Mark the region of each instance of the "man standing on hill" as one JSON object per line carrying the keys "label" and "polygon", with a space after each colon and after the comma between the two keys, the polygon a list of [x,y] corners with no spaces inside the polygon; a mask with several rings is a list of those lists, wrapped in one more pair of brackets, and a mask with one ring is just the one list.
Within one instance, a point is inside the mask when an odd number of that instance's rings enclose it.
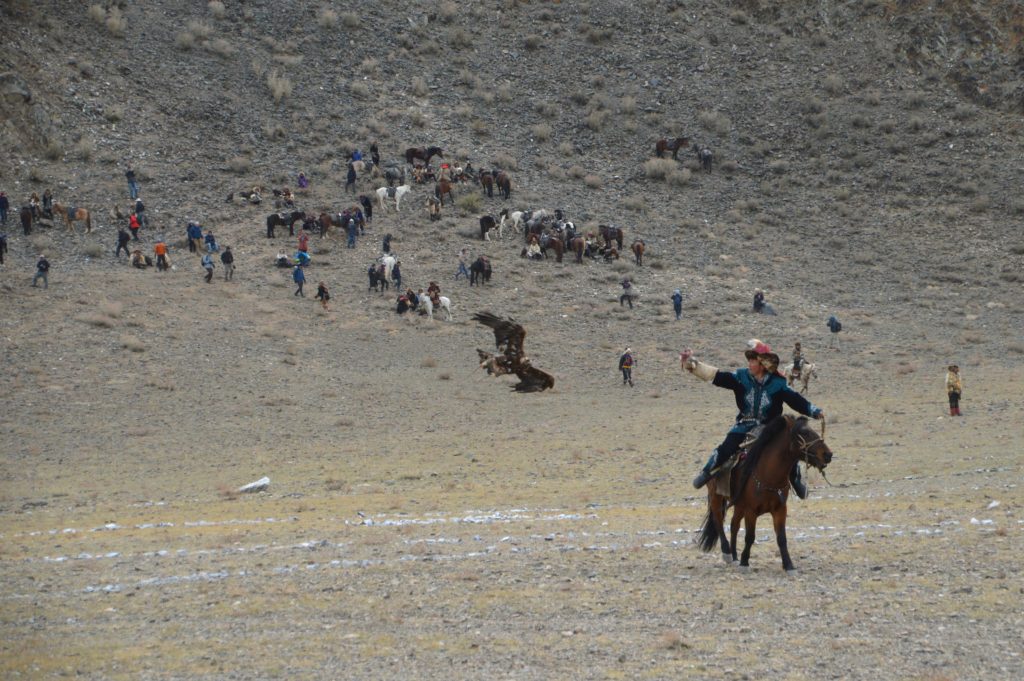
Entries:
{"label": "man standing on hill", "polygon": [[9,205],[9,200],[5,192],[0,191],[0,224],[5,226],[8,218]]}
{"label": "man standing on hill", "polygon": [[827,321],[827,325],[830,332],[830,337],[829,348],[838,351],[840,351],[838,340],[838,335],[842,329],[842,325],[835,315],[831,315]]}
{"label": "man standing on hill", "polygon": [[624,305],[627,301],[630,309],[633,309],[633,301],[635,297],[635,293],[634,293],[631,280],[627,277],[622,280],[620,284],[622,286],[623,292],[620,298],[620,307]]}
{"label": "man standing on hill", "polygon": [[224,252],[219,256],[224,267],[224,281],[230,281],[233,279],[234,265],[234,257],[230,246],[225,246]]}
{"label": "man standing on hill", "polygon": [[354,194],[357,177],[353,161],[348,164],[346,182],[344,190],[347,193],[351,187],[351,190]]}
{"label": "man standing on hill", "polygon": [[186,231],[190,253],[198,253],[199,246],[202,242],[203,238],[202,228],[195,221],[190,221],[187,226],[187,230]]}
{"label": "man standing on hill", "polygon": [[633,387],[632,374],[632,370],[635,364],[635,361],[631,353],[631,348],[626,347],[619,359],[619,368],[623,376],[623,385],[627,384],[631,387]]}
{"label": "man standing on hill", "polygon": [[122,226],[118,228],[117,241],[117,248],[115,252],[115,257],[119,257],[121,250],[123,249],[129,258],[131,254],[128,248],[128,244],[131,239],[131,235]]}
{"label": "man standing on hill", "polygon": [[672,302],[676,320],[680,320],[682,311],[682,302],[683,298],[680,289],[676,289],[671,297]]}
{"label": "man standing on hill", "polygon": [[154,247],[154,253],[156,257],[156,266],[158,272],[166,271],[169,267],[167,258],[168,248],[164,241],[161,239],[157,241]]}
{"label": "man standing on hill", "polygon": [[36,266],[37,270],[33,278],[32,287],[37,287],[37,283],[40,278],[43,280],[44,285],[44,289],[48,289],[48,272],[50,268],[50,264],[44,254],[40,254]]}
{"label": "man standing on hill", "polygon": [[3,232],[0,232],[0,265],[4,264],[4,257],[8,250],[7,234]]}
{"label": "man standing on hill", "polygon": [[126,166],[125,175],[128,185],[131,200],[137,199],[139,194],[139,187],[134,170],[131,163],[127,163]]}
{"label": "man standing on hill", "polygon": [[205,253],[202,258],[201,263],[206,272],[205,281],[207,283],[211,283],[215,265],[211,253]]}
{"label": "man standing on hill", "polygon": [[296,265],[293,271],[293,281],[297,284],[297,289],[293,295],[304,297],[303,286],[305,282],[305,276],[301,265]]}
{"label": "man standing on hill", "polygon": [[962,389],[962,380],[959,371],[958,365],[949,365],[946,380],[946,386],[949,402],[950,412],[950,416],[961,416],[959,405]]}

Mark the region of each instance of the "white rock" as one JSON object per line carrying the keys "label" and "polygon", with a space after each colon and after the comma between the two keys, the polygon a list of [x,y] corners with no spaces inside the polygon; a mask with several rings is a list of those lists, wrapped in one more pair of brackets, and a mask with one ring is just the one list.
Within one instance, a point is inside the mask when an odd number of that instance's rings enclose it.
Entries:
{"label": "white rock", "polygon": [[987,509],[993,509],[999,506],[1000,502],[996,500],[993,500],[987,507]]}
{"label": "white rock", "polygon": [[270,483],[270,478],[265,476],[260,479],[240,487],[238,491],[241,493],[249,493],[263,491],[267,489]]}

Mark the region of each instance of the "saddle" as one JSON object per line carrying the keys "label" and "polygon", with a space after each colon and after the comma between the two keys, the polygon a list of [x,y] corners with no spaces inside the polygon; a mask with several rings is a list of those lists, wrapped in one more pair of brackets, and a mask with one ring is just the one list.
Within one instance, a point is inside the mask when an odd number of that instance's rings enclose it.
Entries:
{"label": "saddle", "polygon": [[713,472],[713,478],[715,482],[716,493],[727,498],[731,498],[731,476],[732,470],[746,458],[748,449],[754,442],[766,426],[762,425],[758,425],[745,435],[746,437],[735,455],[719,466]]}
{"label": "saddle", "polygon": [[395,198],[396,192],[396,187],[390,186],[387,189],[387,197],[390,198]]}

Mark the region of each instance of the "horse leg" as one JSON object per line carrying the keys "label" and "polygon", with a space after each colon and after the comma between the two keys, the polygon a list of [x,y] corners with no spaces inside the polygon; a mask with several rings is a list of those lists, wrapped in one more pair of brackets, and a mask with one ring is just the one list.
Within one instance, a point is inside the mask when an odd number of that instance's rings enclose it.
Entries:
{"label": "horse leg", "polygon": [[748,512],[744,518],[745,532],[745,543],[740,560],[740,567],[749,567],[749,558],[752,547],[755,543],[755,539],[757,516],[751,511]]}
{"label": "horse leg", "polygon": [[785,505],[781,505],[779,508],[772,512],[773,523],[778,547],[781,555],[784,570],[788,572],[796,571],[788,551],[788,546],[785,528],[787,512]]}
{"label": "horse leg", "polygon": [[717,532],[723,561],[727,563],[732,563],[731,555],[732,551],[724,530],[725,510],[725,498],[718,494],[713,482],[709,484],[709,510]]}
{"label": "horse leg", "polygon": [[738,532],[742,518],[742,516],[734,509],[731,525],[731,535],[732,557],[733,562],[737,561]]}

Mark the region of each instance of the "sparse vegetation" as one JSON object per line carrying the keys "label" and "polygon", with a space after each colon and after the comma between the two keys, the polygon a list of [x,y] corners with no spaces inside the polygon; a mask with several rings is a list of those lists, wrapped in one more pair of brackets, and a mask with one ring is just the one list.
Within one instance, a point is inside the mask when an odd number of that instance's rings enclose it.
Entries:
{"label": "sparse vegetation", "polygon": [[282,100],[291,95],[293,86],[291,80],[284,76],[276,70],[267,75],[266,82],[275,102],[279,104]]}

